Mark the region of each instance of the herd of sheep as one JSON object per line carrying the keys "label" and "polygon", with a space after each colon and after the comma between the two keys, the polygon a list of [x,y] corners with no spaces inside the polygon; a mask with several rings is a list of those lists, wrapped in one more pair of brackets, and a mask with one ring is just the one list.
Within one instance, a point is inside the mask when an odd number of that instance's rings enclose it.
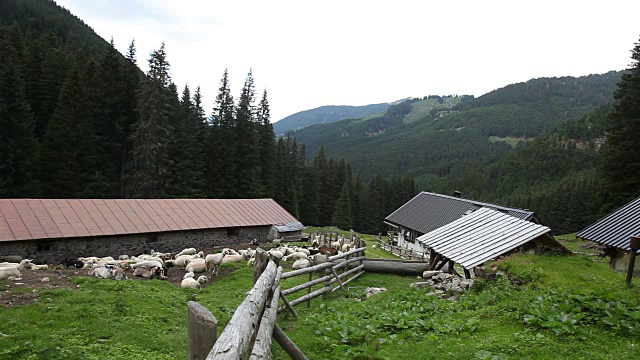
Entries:
{"label": "herd of sheep", "polygon": [[[89,270],[89,275],[101,278],[120,280],[126,280],[129,276],[153,279],[167,279],[167,273],[171,267],[184,269],[186,272],[181,282],[181,287],[199,289],[210,279],[217,274],[220,265],[227,263],[236,263],[246,261],[248,266],[252,266],[255,259],[256,250],[251,248],[236,251],[227,247],[218,253],[207,254],[194,248],[186,248],[174,256],[169,253],[156,252],[152,250],[150,254],[142,254],[137,256],[121,255],[116,259],[112,257],[81,257],[77,259],[68,259],[60,265],[68,267],[75,267]],[[315,236],[311,245],[297,246],[280,245],[277,239],[273,242],[279,246],[268,250],[267,254],[273,259],[286,262],[293,261],[291,268],[295,270],[326,262],[328,257],[353,248],[353,243],[347,243],[343,237],[330,243],[320,245],[320,236]],[[32,264],[27,258],[18,262],[0,262],[0,280],[20,278],[25,269],[38,270],[46,270],[49,266]]]}

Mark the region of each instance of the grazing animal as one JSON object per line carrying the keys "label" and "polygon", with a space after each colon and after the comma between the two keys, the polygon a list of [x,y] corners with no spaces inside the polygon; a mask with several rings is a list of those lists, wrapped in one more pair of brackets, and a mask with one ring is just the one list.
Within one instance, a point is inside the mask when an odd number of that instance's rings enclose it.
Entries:
{"label": "grazing animal", "polygon": [[120,255],[118,258],[118,260],[128,260],[130,259],[129,255]]}
{"label": "grazing animal", "polygon": [[186,270],[188,271],[192,271],[195,273],[201,273],[206,271],[206,259],[202,258],[197,258],[199,259],[194,259],[186,266]]}
{"label": "grazing animal", "polygon": [[13,278],[21,278],[21,272],[25,269],[31,267],[31,262],[27,259],[22,259],[19,264],[13,263],[3,263],[4,265],[0,269],[0,280],[3,280]]}
{"label": "grazing animal", "polygon": [[338,254],[338,250],[334,248],[330,247],[326,245],[323,245],[318,249],[320,254],[333,256]]}
{"label": "grazing animal", "polygon": [[331,247],[337,250],[339,250],[341,247],[341,243],[338,241],[336,241],[331,243]]}
{"label": "grazing animal", "polygon": [[304,259],[305,259],[308,257],[306,253],[302,252],[295,252],[291,254],[283,257],[282,260],[285,261]]}
{"label": "grazing animal", "polygon": [[154,266],[156,267],[149,268],[143,267],[139,267],[134,270],[134,276],[139,277],[141,277],[150,279],[159,278],[157,279],[162,279],[166,278],[164,275],[162,267]]}
{"label": "grazing animal", "polygon": [[249,267],[250,267],[254,266],[255,260],[255,258],[252,258],[248,260],[247,265]]}
{"label": "grazing animal", "polygon": [[278,259],[278,260],[282,259],[284,255],[283,252],[282,252],[278,250],[273,250],[273,249],[268,251],[268,255],[273,259]]}
{"label": "grazing animal", "polygon": [[292,266],[292,269],[295,270],[306,268],[310,266],[311,264],[308,258],[303,258],[295,261]]}
{"label": "grazing animal", "polygon": [[63,265],[67,268],[72,267],[74,267],[79,269],[83,268],[84,264],[82,261],[76,259],[68,258],[60,264]]}
{"label": "grazing animal", "polygon": [[45,265],[40,265],[32,264],[31,266],[31,270],[37,271],[38,270],[48,270],[48,265],[44,264]]}
{"label": "grazing animal", "polygon": [[94,265],[91,269],[88,274],[91,276],[96,276],[94,277],[109,279],[114,277],[114,266],[110,265]]}
{"label": "grazing animal", "polygon": [[205,259],[205,264],[206,272],[210,272],[211,276],[214,274],[218,275],[217,274],[217,272],[219,267],[222,263],[223,259],[226,255],[226,254],[227,253],[223,252],[222,253],[212,254],[207,255]]}
{"label": "grazing animal", "polygon": [[238,254],[237,255],[233,254],[235,255],[229,255],[225,256],[222,260],[222,264],[227,263],[233,263],[240,262],[245,260],[243,256]]}
{"label": "grazing animal", "polygon": [[194,255],[198,252],[197,251],[195,248],[187,248],[185,249],[184,249],[179,253],[176,256],[176,260],[179,256],[184,255]]}
{"label": "grazing animal", "polygon": [[346,252],[350,250],[351,249],[351,245],[349,244],[343,244],[341,250],[344,252]]}
{"label": "grazing animal", "polygon": [[194,271],[193,273],[193,269],[191,269],[183,276],[183,280],[187,278],[194,278],[195,276]]}
{"label": "grazing animal", "polygon": [[199,276],[197,280],[193,278],[187,278],[182,280],[181,285],[182,288],[186,288],[199,289],[203,286],[206,281],[207,283],[207,277],[205,276]]}

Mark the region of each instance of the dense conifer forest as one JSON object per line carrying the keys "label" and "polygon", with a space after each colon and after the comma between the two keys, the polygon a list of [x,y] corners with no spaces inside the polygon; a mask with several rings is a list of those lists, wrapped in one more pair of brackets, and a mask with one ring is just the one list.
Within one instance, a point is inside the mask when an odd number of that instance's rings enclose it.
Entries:
{"label": "dense conifer forest", "polygon": [[[289,137],[276,137],[271,122],[267,89],[256,89],[250,68],[241,89],[231,89],[227,71],[223,71],[217,93],[206,99],[197,86],[178,88],[171,78],[170,54],[163,43],[149,54],[138,54],[133,40],[124,55],[76,17],[50,0],[8,0],[0,2],[0,197],[89,198],[273,198],[307,225],[336,225],[372,234],[384,230],[382,219],[422,189],[448,194],[458,189],[465,198],[536,210],[541,220],[558,234],[578,230],[607,212],[639,195],[640,83],[640,44],[632,49],[632,63],[626,71],[580,77],[542,78],[503,87],[478,98],[470,96],[427,96],[393,104],[381,115],[307,127]],[[146,60],[149,70],[144,74],[137,65]]]}
{"label": "dense conifer forest", "polygon": [[[305,148],[290,138],[276,138],[271,122],[267,91],[256,92],[253,75],[250,69],[237,97],[233,96],[227,71],[223,73],[215,100],[207,102],[198,87],[178,89],[171,77],[170,57],[163,43],[144,60],[139,60],[134,40],[125,55],[120,54],[112,43],[105,42],[80,20],[48,0],[21,0],[1,2],[0,40],[0,122],[0,197],[89,198],[273,198],[307,225],[329,225],[334,221],[345,229],[372,232],[381,230],[383,217],[416,194],[412,178],[373,178],[367,182],[358,177],[354,178],[349,163],[328,158],[320,151],[313,160],[308,160]],[[145,75],[138,67],[138,61],[147,61],[149,70]]]}

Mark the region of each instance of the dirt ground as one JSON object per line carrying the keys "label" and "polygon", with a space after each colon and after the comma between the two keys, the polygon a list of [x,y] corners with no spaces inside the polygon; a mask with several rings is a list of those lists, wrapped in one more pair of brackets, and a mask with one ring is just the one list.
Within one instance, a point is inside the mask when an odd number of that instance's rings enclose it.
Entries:
{"label": "dirt ground", "polygon": [[[21,280],[7,280],[0,290],[0,307],[11,307],[24,305],[39,301],[39,291],[44,290],[66,288],[75,288],[77,285],[70,279],[79,276],[89,277],[87,269],[53,267],[49,264],[51,268],[47,270],[36,271],[30,270],[23,270]],[[185,269],[175,268],[169,268],[167,280],[179,288],[185,272]],[[205,287],[210,285],[219,279],[230,273],[234,272],[238,268],[220,268],[217,276],[205,283]],[[248,243],[228,247],[237,251],[241,249],[246,249],[250,247],[255,250],[256,247]],[[210,248],[206,249],[197,249],[203,251],[207,254],[221,251],[223,248]],[[137,277],[133,277],[131,273],[128,274],[129,281],[148,281],[148,279]],[[271,248],[272,244],[260,244],[260,247],[267,249]]]}

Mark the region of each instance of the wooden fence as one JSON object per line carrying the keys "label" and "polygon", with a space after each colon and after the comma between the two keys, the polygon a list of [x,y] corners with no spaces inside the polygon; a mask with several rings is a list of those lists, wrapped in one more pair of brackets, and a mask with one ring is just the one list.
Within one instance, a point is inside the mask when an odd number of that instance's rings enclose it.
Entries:
{"label": "wooden fence", "polygon": [[389,242],[385,242],[379,233],[377,240],[377,243],[379,247],[394,254],[399,256],[399,257],[411,260],[416,260],[427,261],[429,258],[429,253],[425,250],[426,251],[421,251],[410,249],[403,248],[395,245],[393,245]]}
{"label": "wooden fence", "polygon": [[[270,259],[264,250],[258,249],[256,255],[254,278],[254,285],[241,305],[237,308],[222,334],[217,337],[217,322],[214,316],[204,307],[196,302],[188,302],[188,360],[238,360],[242,359],[259,360],[272,358],[271,346],[273,338],[294,360],[307,360],[306,356],[287,336],[276,323],[277,313],[287,308],[297,318],[294,306],[307,302],[318,296],[341,289],[346,290],[345,285],[364,274],[365,244],[359,237],[354,239],[357,248],[335,256],[330,256],[325,263],[302,269],[284,273],[279,265]],[[281,290],[281,280],[309,274],[309,281],[285,290]],[[292,301],[287,300],[287,295],[293,294],[307,288],[307,294]],[[324,269],[326,275],[314,280],[313,273]],[[323,287],[315,291],[311,291],[313,286],[324,283]],[[279,298],[283,300],[284,306],[279,308]],[[343,268],[342,274],[337,272]],[[339,285],[334,287],[335,282]],[[355,267],[349,269],[350,265]]]}

